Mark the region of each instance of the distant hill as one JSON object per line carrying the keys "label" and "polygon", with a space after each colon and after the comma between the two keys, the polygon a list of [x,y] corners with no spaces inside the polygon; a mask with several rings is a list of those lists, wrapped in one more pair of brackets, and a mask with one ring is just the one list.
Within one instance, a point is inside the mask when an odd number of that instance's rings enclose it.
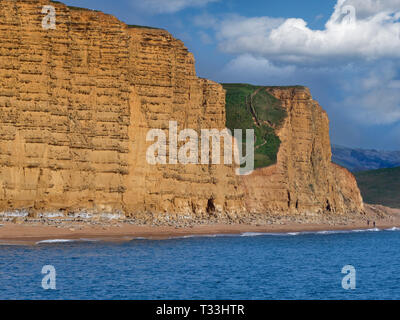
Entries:
{"label": "distant hill", "polygon": [[400,166],[395,168],[393,168],[374,170],[355,173],[356,178],[364,200],[364,202],[372,204],[379,204],[394,208],[400,208]]}
{"label": "distant hill", "polygon": [[332,145],[332,161],[348,169],[353,172],[357,172],[377,169],[388,168],[400,167],[400,151],[384,151],[361,149],[353,149],[336,145]]}

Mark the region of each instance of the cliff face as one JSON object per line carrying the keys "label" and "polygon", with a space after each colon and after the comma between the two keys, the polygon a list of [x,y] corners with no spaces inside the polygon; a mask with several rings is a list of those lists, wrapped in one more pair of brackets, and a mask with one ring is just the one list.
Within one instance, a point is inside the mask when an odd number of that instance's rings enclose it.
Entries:
{"label": "cliff face", "polygon": [[249,177],[237,178],[233,167],[228,165],[150,165],[146,160],[146,150],[151,143],[145,141],[149,129],[168,130],[169,121],[177,121],[179,129],[225,129],[225,93],[220,85],[207,80],[197,78],[194,67],[194,59],[181,42],[163,30],[144,28],[130,28],[112,16],[88,10],[73,10],[60,3],[51,3],[56,9],[56,30],[42,29],[42,6],[50,4],[45,0],[27,1],[3,0],[0,11],[0,211],[27,209],[33,212],[80,211],[123,213],[128,216],[141,217],[155,214],[203,218],[212,215],[229,214],[232,218],[250,211],[259,213],[288,211],[292,212],[325,211],[345,212],[362,210],[361,198],[354,178],[344,169],[331,165],[327,116],[306,91],[276,90],[271,93],[283,101],[289,113],[279,134],[282,141],[277,165],[257,171]]}
{"label": "cliff face", "polygon": [[0,197],[0,211],[24,208],[39,211],[51,211],[63,209],[69,211],[88,210],[96,212],[123,212],[129,215],[149,212],[205,214],[210,200],[216,212],[242,210],[242,196],[237,190],[234,168],[227,166],[190,166],[178,165],[150,166],[146,160],[146,134],[150,128],[167,129],[169,121],[176,120],[180,128],[225,128],[224,92],[220,85],[196,77],[193,57],[179,40],[174,39],[167,31],[151,29],[130,28],[113,17],[99,12],[71,9],[60,3],[49,3],[56,8],[56,30],[43,30],[41,9],[48,1],[14,1],[3,1],[0,10]]}
{"label": "cliff face", "polygon": [[331,147],[329,135],[329,120],[326,112],[312,98],[308,88],[269,88],[268,91],[282,102],[282,106],[287,110],[287,116],[283,125],[277,133],[281,141],[281,145],[277,157],[277,164],[270,167],[257,170],[253,175],[241,178],[246,189],[246,206],[250,211],[259,212],[322,213],[326,212],[339,213],[359,212],[363,210],[362,199],[354,176],[345,169],[331,163]]}
{"label": "cliff face", "polygon": [[234,213],[244,211],[243,198],[233,166],[220,165],[185,165],[181,164],[165,165],[149,165],[145,158],[146,149],[150,146],[146,141],[146,134],[152,129],[169,129],[169,121],[177,121],[179,131],[187,128],[197,131],[214,128],[221,130],[225,128],[225,93],[220,85],[204,79],[198,79],[195,72],[193,55],[187,51],[182,42],[175,39],[166,31],[150,29],[133,29],[128,30],[130,37],[129,45],[130,57],[128,70],[130,83],[130,120],[129,136],[131,140],[130,158],[128,162],[128,174],[125,178],[126,191],[123,198],[128,212],[176,213],[198,217],[206,217],[215,210],[216,214],[227,212]]}

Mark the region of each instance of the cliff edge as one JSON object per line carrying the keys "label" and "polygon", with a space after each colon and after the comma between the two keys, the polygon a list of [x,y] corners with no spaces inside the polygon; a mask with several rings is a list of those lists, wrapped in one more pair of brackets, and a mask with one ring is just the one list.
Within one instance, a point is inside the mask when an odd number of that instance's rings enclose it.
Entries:
{"label": "cliff edge", "polygon": [[[260,169],[246,177],[236,177],[234,165],[203,165],[163,164],[151,165],[146,161],[146,151],[150,143],[145,140],[150,129],[167,131],[170,121],[177,121],[180,130],[189,128],[198,132],[202,129],[225,129],[225,91],[220,84],[196,77],[193,56],[180,41],[174,38],[166,31],[158,29],[130,27],[111,16],[95,11],[70,8],[61,3],[42,0],[2,0],[0,14],[0,212],[24,210],[30,214],[58,212],[67,214],[71,212],[108,213],[146,219],[161,215],[169,219],[207,219],[211,217],[227,217],[234,221],[251,214],[322,212],[340,213],[363,212],[362,200],[354,177],[344,169],[331,164],[328,117],[306,89],[271,89],[267,91],[281,101],[288,114],[276,132],[281,141],[276,163],[267,168]],[[42,5],[52,5],[56,10],[56,29],[42,29]]]}
{"label": "cliff edge", "polygon": [[313,100],[308,88],[302,87],[267,87],[262,88],[279,100],[287,113],[282,125],[275,130],[280,140],[280,146],[277,156],[276,164],[268,167],[259,169],[251,175],[241,178],[246,190],[246,209],[256,212],[309,213],[334,213],[341,214],[363,212],[363,202],[354,176],[345,169],[331,162],[331,147],[329,133],[329,120],[326,113],[317,102]]}

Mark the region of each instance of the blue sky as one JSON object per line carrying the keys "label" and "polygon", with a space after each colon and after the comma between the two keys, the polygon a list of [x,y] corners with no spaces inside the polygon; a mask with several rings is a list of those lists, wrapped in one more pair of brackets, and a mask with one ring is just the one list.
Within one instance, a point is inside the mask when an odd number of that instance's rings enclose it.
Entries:
{"label": "blue sky", "polygon": [[313,96],[328,113],[331,121],[331,137],[333,143],[354,147],[394,150],[400,150],[400,0],[279,0],[247,1],[241,0],[82,0],[63,0],[65,4],[100,10],[114,15],[126,23],[152,26],[164,28],[183,41],[196,58],[197,75],[220,82],[243,82],[261,85],[305,85],[310,87]]}

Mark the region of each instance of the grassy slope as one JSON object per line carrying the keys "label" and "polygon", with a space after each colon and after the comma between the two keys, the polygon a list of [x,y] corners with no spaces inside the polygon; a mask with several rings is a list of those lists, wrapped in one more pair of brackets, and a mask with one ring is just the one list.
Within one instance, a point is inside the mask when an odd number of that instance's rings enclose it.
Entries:
{"label": "grassy slope", "polygon": [[[227,127],[233,131],[235,129],[254,129],[256,137],[255,149],[255,168],[266,167],[276,163],[278,150],[281,142],[274,130],[281,125],[286,115],[286,111],[281,106],[280,101],[268,93],[265,89],[266,87],[247,85],[249,84],[223,84],[224,89],[227,91],[226,98],[226,107]],[[252,112],[250,108],[250,98],[254,93],[252,104],[258,124],[254,120]],[[245,131],[243,131],[243,142],[245,142]]]}
{"label": "grassy slope", "polygon": [[395,208],[400,208],[400,167],[395,168],[383,169],[360,172],[355,174],[360,189],[365,202],[373,204],[380,204]]}
{"label": "grassy slope", "polygon": [[[233,131],[235,129],[254,129],[256,137],[255,149],[255,168],[259,168],[269,166],[276,163],[277,155],[281,141],[275,133],[275,129],[279,127],[286,116],[286,111],[280,106],[280,101],[264,90],[266,87],[247,85],[249,84],[222,84],[227,91],[227,97],[226,101],[227,127]],[[91,9],[69,6],[67,7],[72,10],[89,10]],[[129,28],[152,28],[152,27],[133,25],[128,25]],[[251,110],[249,102],[253,93],[251,106],[254,110]],[[245,131],[243,131],[243,140],[245,149]],[[61,2],[53,0],[53,4]],[[252,111],[254,114],[256,121],[255,123]],[[256,89],[260,91],[255,93]]]}

